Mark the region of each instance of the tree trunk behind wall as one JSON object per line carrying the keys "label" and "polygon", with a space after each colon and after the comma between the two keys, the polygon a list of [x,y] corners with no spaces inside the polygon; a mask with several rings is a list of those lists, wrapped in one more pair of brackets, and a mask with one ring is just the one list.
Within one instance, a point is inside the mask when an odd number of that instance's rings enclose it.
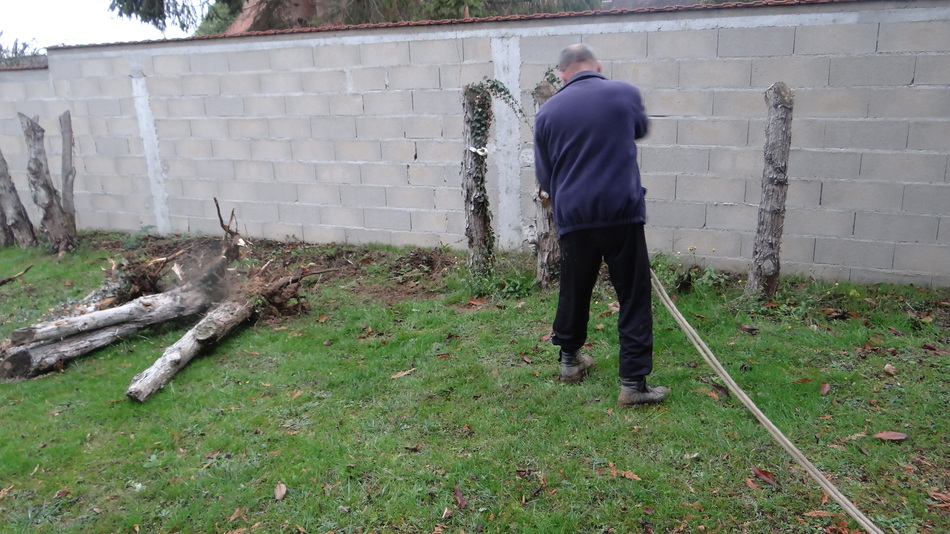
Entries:
{"label": "tree trunk behind wall", "polygon": [[465,200],[466,230],[469,252],[469,267],[473,273],[484,274],[490,273],[494,264],[494,235],[491,226],[491,214],[485,184],[485,177],[487,169],[487,148],[488,134],[491,122],[491,97],[488,91],[479,84],[465,86],[463,93],[463,140],[465,147],[463,160],[462,183]]}
{"label": "tree trunk behind wall", "polygon": [[1,151],[0,154],[0,215],[2,215],[3,235],[4,246],[9,246],[6,239],[10,238],[22,248],[35,247],[38,243],[33,226],[15,188],[6,162]]}
{"label": "tree trunk behind wall", "polygon": [[772,85],[764,94],[768,109],[764,155],[765,165],[763,173],[762,196],[758,213],[757,231],[753,249],[753,264],[749,274],[745,291],[746,295],[759,294],[764,297],[772,297],[777,290],[780,272],[780,246],[784,223],[788,181],[787,169],[791,140],[791,126],[794,97],[792,90],[785,83],[779,82]]}
{"label": "tree trunk behind wall", "polygon": [[[536,232],[535,233],[536,261],[536,274],[539,285],[543,288],[549,287],[557,277],[560,265],[560,248],[550,200],[547,193],[539,189],[534,195]],[[533,94],[536,103],[539,107],[557,92],[554,86],[548,82],[542,81],[535,89]]]}
{"label": "tree trunk behind wall", "polygon": [[60,195],[52,184],[44,142],[45,130],[38,124],[38,118],[31,118],[23,114],[18,113],[27,143],[29,154],[27,169],[33,201],[42,210],[42,217],[40,227],[43,232],[49,239],[53,247],[60,253],[66,252],[76,244],[75,223],[64,210],[61,202]]}

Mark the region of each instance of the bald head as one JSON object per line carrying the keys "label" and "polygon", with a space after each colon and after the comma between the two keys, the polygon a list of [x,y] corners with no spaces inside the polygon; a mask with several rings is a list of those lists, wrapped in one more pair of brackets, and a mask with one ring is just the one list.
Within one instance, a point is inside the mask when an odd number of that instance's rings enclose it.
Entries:
{"label": "bald head", "polygon": [[587,70],[601,72],[601,63],[596,58],[592,49],[588,45],[581,43],[568,46],[561,52],[558,65],[562,80],[566,82],[576,73]]}

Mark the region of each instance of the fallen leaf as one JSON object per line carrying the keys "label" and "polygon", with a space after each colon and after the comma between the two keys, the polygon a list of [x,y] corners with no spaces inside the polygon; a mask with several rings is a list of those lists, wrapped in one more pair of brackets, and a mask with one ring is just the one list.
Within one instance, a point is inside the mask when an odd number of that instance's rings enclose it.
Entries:
{"label": "fallen leaf", "polygon": [[549,333],[544,335],[540,338],[540,341],[545,342],[549,341],[551,337],[552,334]]}
{"label": "fallen leaf", "polygon": [[406,370],[395,374],[390,377],[393,379],[397,379],[408,375],[412,373],[416,368],[412,368],[407,370]]}
{"label": "fallen leaf", "polygon": [[741,324],[740,322],[740,327],[741,331],[750,334],[750,335],[754,335],[758,334],[759,330],[758,328],[750,325]]}
{"label": "fallen leaf", "polygon": [[719,401],[719,397],[717,393],[714,391],[708,389],[702,388],[695,390],[697,393],[701,393],[706,395],[716,401]]}
{"label": "fallen leaf", "polygon": [[243,512],[240,507],[236,508],[233,514],[229,517],[228,522],[231,522],[240,517],[243,513]]}
{"label": "fallen leaf", "polygon": [[746,476],[745,481],[746,485],[750,488],[754,490],[758,490],[760,489],[751,478],[747,477]]}
{"label": "fallen leaf", "polygon": [[876,437],[883,440],[899,441],[905,439],[909,436],[906,434],[901,432],[893,431],[887,430],[889,431],[883,431],[873,435]]}
{"label": "fallen leaf", "polygon": [[802,515],[809,517],[831,517],[834,515],[824,510],[814,510],[816,511],[807,512]]}
{"label": "fallen leaf", "polygon": [[906,336],[907,334],[893,327],[888,326],[888,330],[893,334],[897,336]]}
{"label": "fallen leaf", "polygon": [[620,305],[619,302],[614,301],[616,302],[612,302],[608,305],[608,309],[612,311],[612,312],[619,313],[620,309]]}
{"label": "fallen leaf", "polygon": [[754,475],[765,482],[775,487],[779,487],[780,485],[771,473],[767,471],[762,470],[756,467],[752,467],[751,469]]}
{"label": "fallen leaf", "polygon": [[528,364],[532,364],[534,363],[533,360],[532,360],[523,353],[520,354],[520,355],[524,362]]}
{"label": "fallen leaf", "polygon": [[725,387],[721,385],[715,384],[713,384],[712,387],[727,398],[731,397],[729,390]]}
{"label": "fallen leaf", "polygon": [[318,322],[320,323],[324,323],[327,321],[328,317],[327,315],[320,315],[318,318]]}
{"label": "fallen leaf", "polygon": [[894,366],[890,364],[886,364],[883,369],[885,373],[891,376],[893,376],[897,374],[897,368]]}
{"label": "fallen leaf", "polygon": [[275,500],[279,501],[283,499],[286,494],[288,488],[279,480],[274,490]]}
{"label": "fallen leaf", "polygon": [[820,395],[825,396],[831,391],[831,387],[827,382],[823,382],[820,387]]}
{"label": "fallen leaf", "polygon": [[475,299],[473,298],[468,300],[469,305],[473,306],[474,307],[479,307],[484,305],[488,302],[487,301],[486,299]]}
{"label": "fallen leaf", "polygon": [[454,488],[454,493],[455,499],[457,504],[460,509],[464,509],[467,504],[467,501],[463,495],[458,484],[456,484]]}
{"label": "fallen leaf", "polygon": [[807,378],[802,378],[794,382],[795,384],[799,384],[811,382],[811,379],[806,377]]}

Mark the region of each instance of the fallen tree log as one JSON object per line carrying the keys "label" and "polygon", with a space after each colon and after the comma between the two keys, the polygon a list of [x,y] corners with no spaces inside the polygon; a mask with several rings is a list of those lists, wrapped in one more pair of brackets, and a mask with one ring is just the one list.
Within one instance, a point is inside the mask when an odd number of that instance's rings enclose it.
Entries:
{"label": "fallen tree log", "polygon": [[204,347],[213,345],[251,317],[255,308],[249,301],[229,300],[215,307],[179,340],[165,350],[162,356],[150,367],[134,377],[126,393],[130,399],[143,402],[159,390],[181,369],[197,356]]}

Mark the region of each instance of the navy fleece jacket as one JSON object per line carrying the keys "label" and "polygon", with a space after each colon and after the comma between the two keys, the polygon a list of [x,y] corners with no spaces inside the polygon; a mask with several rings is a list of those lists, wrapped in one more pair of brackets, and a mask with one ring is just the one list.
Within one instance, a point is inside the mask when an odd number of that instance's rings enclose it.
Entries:
{"label": "navy fleece jacket", "polygon": [[534,140],[536,177],[540,187],[550,195],[559,237],[577,230],[646,222],[644,191],[641,185],[635,140],[646,135],[649,123],[638,88],[626,82],[610,80],[593,71],[582,71],[573,76],[564,87],[543,105],[536,116]]}

